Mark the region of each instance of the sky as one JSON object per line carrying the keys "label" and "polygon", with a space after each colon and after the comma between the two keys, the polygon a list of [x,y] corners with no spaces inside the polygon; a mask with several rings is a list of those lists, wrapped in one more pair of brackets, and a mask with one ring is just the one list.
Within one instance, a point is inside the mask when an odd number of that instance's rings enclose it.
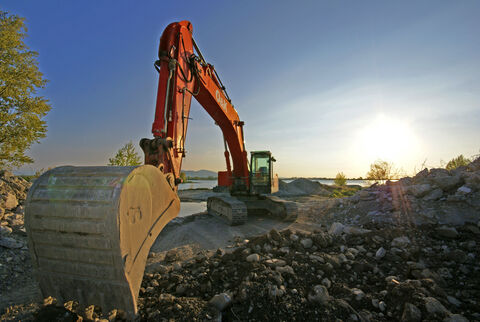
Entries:
{"label": "sky", "polygon": [[[154,68],[160,35],[169,23],[187,19],[193,23],[193,35],[207,61],[215,66],[244,124],[247,151],[270,150],[276,158],[275,171],[281,176],[334,177],[340,170],[348,177],[365,176],[370,164],[378,159],[392,162],[409,175],[423,165],[436,166],[460,154],[470,157],[480,152],[480,1],[207,1],[164,1],[88,0],[82,1],[52,0],[46,1],[2,0],[0,9],[26,18],[28,32],[27,45],[38,53],[39,68],[50,82],[40,93],[50,100],[52,109],[46,118],[48,129],[47,136],[29,150],[36,163],[22,167],[21,172],[62,165],[105,165],[118,149],[130,140],[137,144],[142,137],[149,137],[154,116],[158,75]],[[182,168],[192,170],[206,169],[216,171],[225,169],[221,132],[200,105],[193,101],[186,144],[187,155]]]}

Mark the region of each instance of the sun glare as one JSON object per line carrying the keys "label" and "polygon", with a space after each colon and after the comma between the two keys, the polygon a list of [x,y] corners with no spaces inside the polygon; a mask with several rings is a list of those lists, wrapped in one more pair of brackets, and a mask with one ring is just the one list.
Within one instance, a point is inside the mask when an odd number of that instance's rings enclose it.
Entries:
{"label": "sun glare", "polygon": [[382,115],[377,117],[365,126],[358,136],[359,142],[358,147],[362,147],[362,154],[369,160],[380,159],[399,162],[411,156],[417,146],[416,140],[412,130],[411,130],[406,122]]}

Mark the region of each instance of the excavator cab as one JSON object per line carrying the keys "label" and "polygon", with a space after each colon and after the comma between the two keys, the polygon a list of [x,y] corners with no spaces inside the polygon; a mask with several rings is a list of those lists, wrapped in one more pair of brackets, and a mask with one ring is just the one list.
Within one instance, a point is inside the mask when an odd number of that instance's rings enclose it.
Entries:
{"label": "excavator cab", "polygon": [[250,193],[255,194],[270,194],[278,191],[278,176],[273,174],[273,164],[276,160],[272,155],[270,151],[251,151],[250,168]]}

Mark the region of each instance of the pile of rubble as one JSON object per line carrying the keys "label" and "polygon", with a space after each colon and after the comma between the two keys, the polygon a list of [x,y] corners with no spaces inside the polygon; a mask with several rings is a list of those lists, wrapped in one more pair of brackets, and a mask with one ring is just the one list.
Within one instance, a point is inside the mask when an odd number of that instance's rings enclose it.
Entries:
{"label": "pile of rubble", "polygon": [[28,250],[26,246],[26,234],[24,226],[24,209],[23,204],[25,200],[27,191],[31,183],[19,177],[14,176],[11,172],[2,170],[0,173],[0,288],[2,291],[9,292],[23,280],[25,270],[31,270]]}
{"label": "pile of rubble", "polygon": [[[313,321],[475,321],[480,319],[480,158],[468,166],[450,171],[439,169],[424,170],[413,177],[366,188],[347,198],[327,198],[311,205],[301,217],[303,223],[316,222],[321,229],[309,232],[308,225],[299,224],[298,229],[272,230],[267,234],[239,241],[231,248],[200,252],[192,258],[182,257],[178,249],[169,250],[161,261],[148,266],[143,280],[138,302],[139,312],[138,321],[257,321],[274,320]],[[97,307],[79,308],[72,302],[55,304],[48,298],[44,306],[34,314],[38,320],[77,320],[80,314],[86,320],[105,319],[111,321],[125,319],[121,311],[103,312]]]}
{"label": "pile of rubble", "polygon": [[480,157],[467,166],[449,171],[445,169],[425,169],[413,177],[407,177],[395,182],[388,181],[382,185],[376,185],[363,189],[351,197],[337,200],[330,209],[321,209],[324,205],[319,205],[320,209],[312,208],[309,216],[313,221],[319,218],[319,210],[324,216],[320,220],[325,220],[346,222],[355,225],[363,225],[371,223],[376,223],[380,225],[396,224],[409,226],[413,225],[436,224],[463,225],[470,222],[476,224],[480,219]]}
{"label": "pile of rubble", "polygon": [[[175,249],[168,252],[162,265],[157,265],[154,272],[145,274],[139,298],[139,320],[150,321],[204,321],[208,320],[243,321],[287,320],[306,321],[464,321],[480,319],[480,267],[478,266],[480,235],[466,228],[446,228],[426,226],[413,230],[400,228],[382,229],[365,229],[336,231],[336,224],[327,229],[310,233],[272,230],[267,234],[243,242],[237,249],[226,252],[220,248],[214,253],[200,253],[194,258],[179,262]],[[101,311],[90,308],[90,312],[98,312],[91,319],[102,317]],[[44,314],[52,306],[48,306],[38,313]],[[112,311],[103,317],[112,316]]]}

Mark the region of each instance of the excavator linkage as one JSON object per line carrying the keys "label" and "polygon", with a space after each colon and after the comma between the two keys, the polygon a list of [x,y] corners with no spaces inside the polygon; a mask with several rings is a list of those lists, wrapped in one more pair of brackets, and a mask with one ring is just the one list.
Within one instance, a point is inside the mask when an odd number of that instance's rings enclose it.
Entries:
{"label": "excavator linkage", "polygon": [[53,296],[60,301],[77,300],[81,306],[93,304],[100,305],[105,312],[114,309],[122,309],[132,318],[137,312],[137,298],[150,248],[163,227],[179,213],[180,201],[174,189],[173,176],[164,174],[156,167],[149,165],[136,167],[58,167],[47,172],[36,180],[30,190],[27,198],[25,224],[36,276],[44,297]]}

